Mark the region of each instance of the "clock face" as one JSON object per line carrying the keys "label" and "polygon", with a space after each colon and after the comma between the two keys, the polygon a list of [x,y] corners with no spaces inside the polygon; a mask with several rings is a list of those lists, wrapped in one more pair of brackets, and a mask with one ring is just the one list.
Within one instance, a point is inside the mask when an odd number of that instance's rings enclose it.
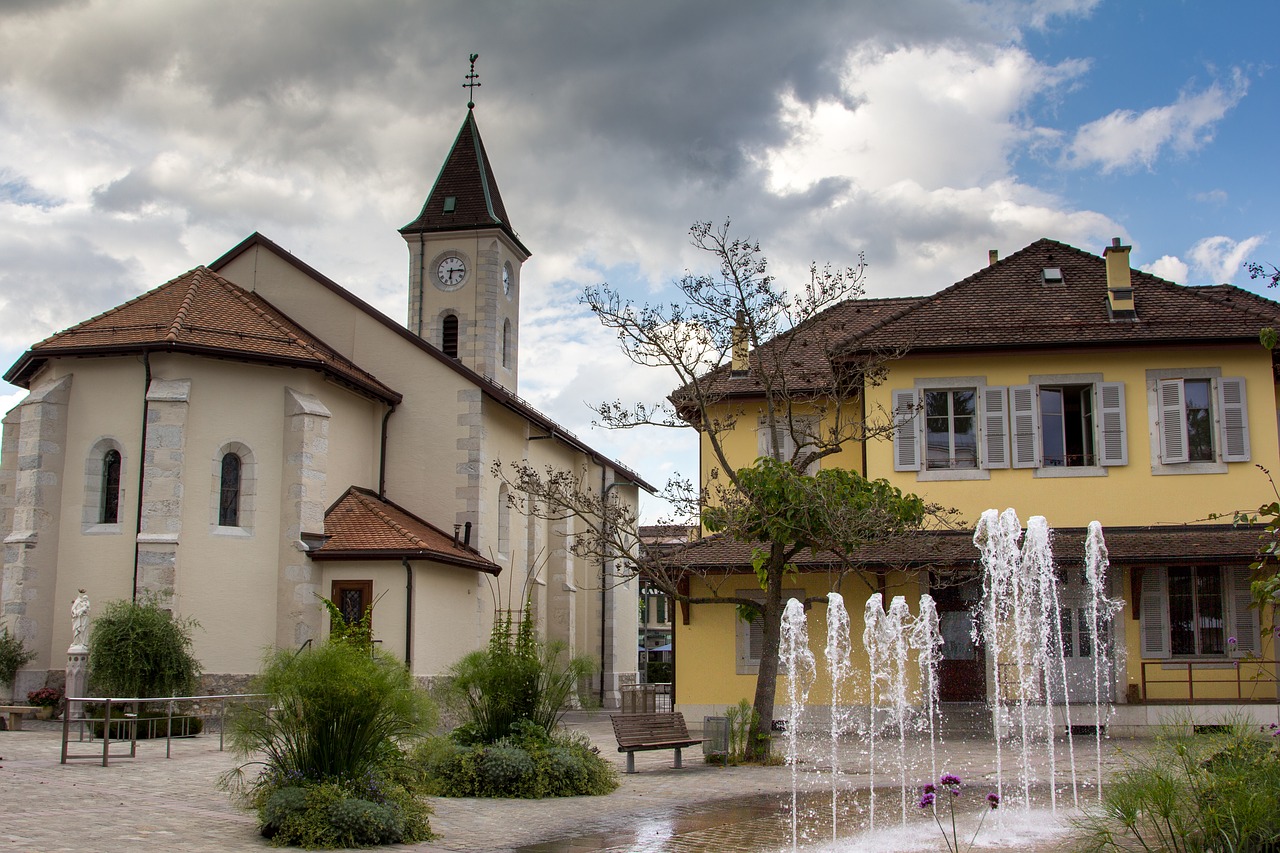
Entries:
{"label": "clock face", "polygon": [[441,284],[452,287],[461,284],[466,275],[466,266],[463,260],[456,256],[451,255],[443,259],[438,266],[437,274]]}
{"label": "clock face", "polygon": [[512,284],[512,270],[511,265],[508,263],[504,265],[502,275],[504,294],[508,296],[511,294]]}

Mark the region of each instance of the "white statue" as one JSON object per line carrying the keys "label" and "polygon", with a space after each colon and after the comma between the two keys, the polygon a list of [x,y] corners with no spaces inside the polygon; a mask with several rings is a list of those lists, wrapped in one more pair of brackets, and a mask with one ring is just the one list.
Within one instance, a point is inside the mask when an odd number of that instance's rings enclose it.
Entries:
{"label": "white statue", "polygon": [[72,647],[85,647],[88,633],[90,601],[83,587],[72,604],[72,626],[73,630]]}

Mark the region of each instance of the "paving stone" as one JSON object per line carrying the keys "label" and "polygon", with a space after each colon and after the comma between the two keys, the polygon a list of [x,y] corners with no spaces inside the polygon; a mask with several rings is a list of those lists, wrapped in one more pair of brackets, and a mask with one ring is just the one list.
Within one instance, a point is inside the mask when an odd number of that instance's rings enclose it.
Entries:
{"label": "paving stone", "polygon": [[[503,853],[537,845],[536,851],[711,851],[789,848],[790,767],[722,767],[705,764],[697,748],[685,751],[684,769],[674,770],[672,751],[636,753],[637,774],[624,775],[625,755],[618,753],[607,716],[575,714],[569,724],[585,734],[619,768],[621,785],[611,796],[538,800],[435,799],[432,827],[441,836],[434,842],[399,849]],[[140,741],[135,759],[114,759],[106,769],[92,760],[60,765],[60,724],[33,722],[20,732],[0,732],[0,851],[263,851],[267,844],[257,833],[255,816],[235,806],[216,780],[237,763],[231,752],[219,752],[216,735],[172,741],[173,758],[165,759],[165,741]],[[939,746],[938,771],[956,772],[968,781],[994,783],[995,748],[980,741],[955,740]],[[839,750],[844,787],[866,787],[868,762],[863,744],[850,743]],[[815,758],[795,768],[802,790],[821,790],[830,785],[824,761]],[[876,811],[890,822],[900,818],[898,789],[881,779]],[[1078,751],[1077,771],[1082,781],[1093,772],[1092,741]],[[916,765],[906,775],[912,785],[929,779],[927,756],[916,754]],[[1015,798],[1010,781],[1016,773],[1015,757],[1004,750],[1006,803]],[[1116,747],[1136,748],[1132,741],[1107,741],[1107,768],[1118,765]],[[880,759],[892,760],[896,746],[879,745]],[[1069,781],[1068,768],[1062,760],[1057,768],[1059,781]],[[94,752],[98,743],[73,744],[77,752]]]}

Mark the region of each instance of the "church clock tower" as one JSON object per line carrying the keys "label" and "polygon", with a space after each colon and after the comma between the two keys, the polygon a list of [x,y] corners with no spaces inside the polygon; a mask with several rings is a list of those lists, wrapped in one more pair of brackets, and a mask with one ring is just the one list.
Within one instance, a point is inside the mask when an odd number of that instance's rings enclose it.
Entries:
{"label": "church clock tower", "polygon": [[475,119],[472,103],[450,151],[418,218],[400,229],[410,252],[410,283],[407,328],[472,369],[514,392],[517,388],[519,340],[520,271],[530,254],[510,225]]}

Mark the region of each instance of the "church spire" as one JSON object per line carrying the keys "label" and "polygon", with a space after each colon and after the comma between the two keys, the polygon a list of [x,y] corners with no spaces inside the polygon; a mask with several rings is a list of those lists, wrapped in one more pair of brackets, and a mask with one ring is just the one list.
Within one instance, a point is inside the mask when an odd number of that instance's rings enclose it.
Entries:
{"label": "church spire", "polygon": [[498,227],[529,255],[510,224],[476,121],[473,109],[469,109],[451,149],[419,216],[400,230],[401,235],[436,233]]}

